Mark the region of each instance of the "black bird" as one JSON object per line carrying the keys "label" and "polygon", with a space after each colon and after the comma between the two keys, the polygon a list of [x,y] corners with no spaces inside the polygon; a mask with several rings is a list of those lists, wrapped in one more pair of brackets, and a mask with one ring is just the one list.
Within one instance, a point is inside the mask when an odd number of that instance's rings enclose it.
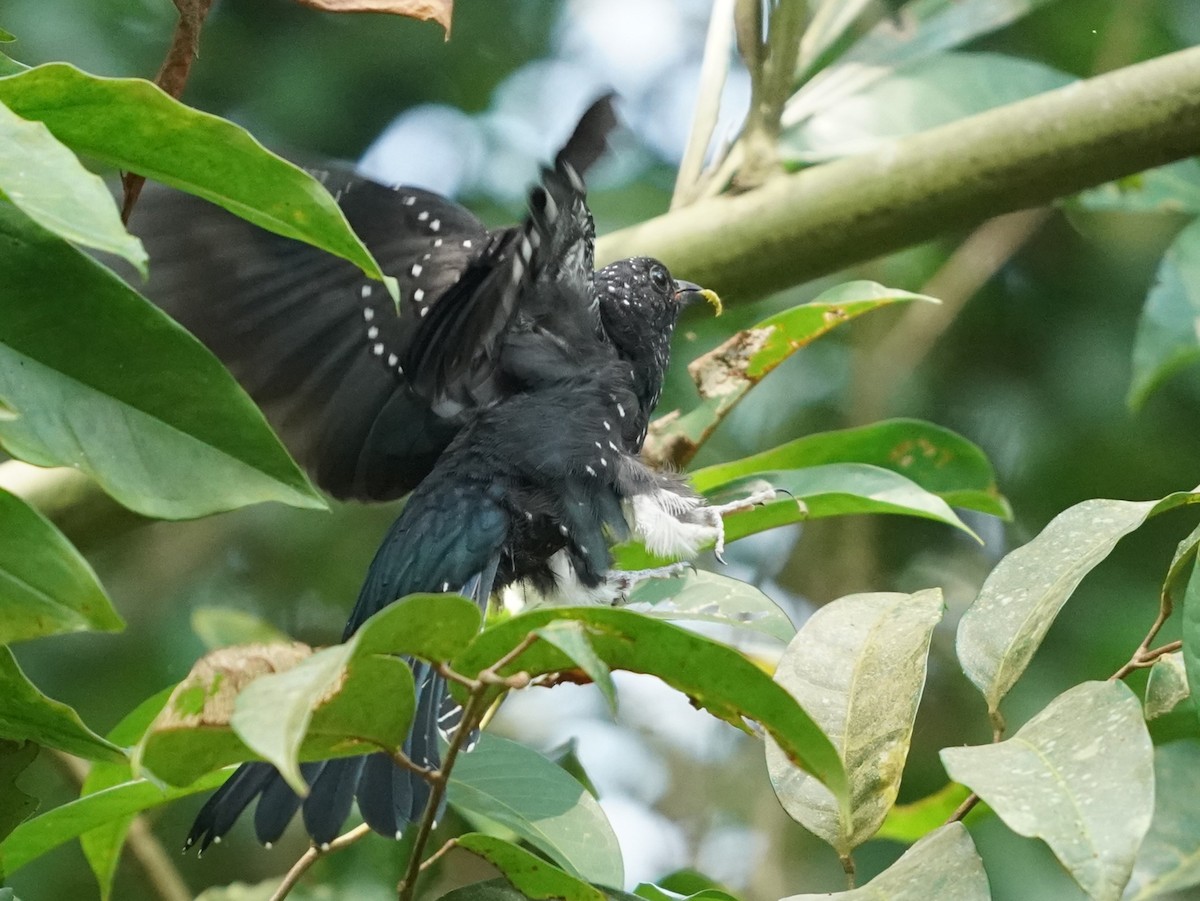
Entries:
{"label": "black bird", "polygon": [[[711,293],[672,279],[663,264],[647,258],[628,259],[593,273],[593,228],[581,175],[599,155],[615,119],[606,97],[591,108],[529,199],[529,215],[521,226],[489,233],[461,208],[435,195],[406,188],[393,191],[362,181],[346,182],[338,199],[386,269],[401,267],[404,302],[398,315],[382,291],[301,248],[263,238],[275,256],[269,262],[239,246],[223,275],[240,280],[266,276],[254,290],[217,288],[225,321],[186,292],[167,305],[221,355],[268,410],[323,486],[336,495],[383,500],[419,484],[373,560],[345,634],[400,596],[417,591],[461,591],[483,605],[494,590],[522,581],[543,593],[612,595],[609,545],[635,529],[653,550],[689,556],[720,534],[720,508],[709,508],[680,478],[652,471],[638,457],[669,357],[670,338],[683,303]],[[428,802],[429,784],[384,754],[302,764],[311,792],[303,802],[268,763],[245,764],[204,805],[187,840],[204,848],[225,833],[256,797],[256,834],[265,844],[275,840],[301,806],[307,830],[319,845],[334,839],[356,798],[366,823],[385,835],[398,835]],[[422,766],[439,766],[438,730],[454,727],[456,716],[441,680],[423,663],[413,661],[418,707],[405,752]]]}

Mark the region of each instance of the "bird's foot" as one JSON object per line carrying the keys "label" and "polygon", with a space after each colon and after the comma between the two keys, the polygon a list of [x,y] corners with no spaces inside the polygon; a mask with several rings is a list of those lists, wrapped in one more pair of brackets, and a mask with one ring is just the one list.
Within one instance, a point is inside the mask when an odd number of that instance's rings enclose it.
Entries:
{"label": "bird's foot", "polygon": [[689,569],[694,568],[690,562],[684,561],[653,568],[631,571],[614,570],[609,572],[604,583],[610,594],[610,606],[623,606],[628,600],[628,593],[639,584],[650,579],[675,577]]}
{"label": "bird's foot", "polygon": [[778,494],[774,488],[768,487],[753,492],[745,497],[722,505],[707,506],[704,509],[716,534],[714,546],[714,556],[724,565],[725,536],[723,518],[727,514],[745,511],[770,502],[776,499]]}

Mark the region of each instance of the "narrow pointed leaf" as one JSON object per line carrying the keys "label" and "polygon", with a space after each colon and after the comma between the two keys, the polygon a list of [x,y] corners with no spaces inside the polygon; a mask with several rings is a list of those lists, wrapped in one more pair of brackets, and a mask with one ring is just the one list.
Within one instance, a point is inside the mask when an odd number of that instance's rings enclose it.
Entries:
{"label": "narrow pointed leaf", "polygon": [[491,863],[523,897],[530,899],[561,899],[565,901],[605,901],[604,893],[517,846],[502,839],[478,833],[470,833],[455,840],[457,845],[481,857]]}
{"label": "narrow pointed leaf", "polygon": [[59,238],[45,231],[7,204],[0,204],[0,285],[0,395],[21,412],[19,418],[0,422],[0,442],[12,455],[39,466],[71,465],[91,476],[119,502],[145,515],[169,518],[198,516],[268,499],[318,509],[325,505],[283,448],[251,400],[207,349],[113,274]]}
{"label": "narrow pointed leaf", "polygon": [[1057,515],[1034,540],[1007,555],[990,574],[977,597],[960,621],[957,636],[957,653],[964,672],[983,694],[994,722],[998,722],[999,703],[1023,673],[1057,615],[1082,579],[1111,552],[1120,538],[1141,526],[1151,515],[1200,500],[1195,492],[1178,492],[1158,501],[1087,500]]}
{"label": "narrow pointed leaf", "polygon": [[53,136],[43,123],[23,119],[0,102],[0,194],[45,228],[71,242],[121,256],[137,268],[142,275],[146,274],[147,254],[139,239],[126,230],[112,195],[101,179],[83,167],[76,156]]}
{"label": "narrow pointed leaf", "polygon": [[572,875],[587,882],[620,886],[624,881],[622,857],[615,833],[596,800],[578,780],[542,755],[515,742],[484,733],[473,753],[461,756],[455,764],[448,790],[449,804],[465,814],[482,816],[507,828],[547,856]]}
{"label": "narrow pointed leaf", "polygon": [[1190,692],[1186,670],[1182,652],[1172,652],[1157,659],[1150,670],[1145,692],[1144,712],[1147,720],[1153,719],[1171,712],[1177,706],[1189,698]]}
{"label": "narrow pointed leaf", "polygon": [[993,467],[979,447],[951,431],[927,422],[910,419],[895,419],[860,427],[808,435],[767,451],[734,461],[707,467],[691,473],[690,478],[697,490],[707,492],[738,478],[765,471],[793,469],[829,464],[852,463],[867,464],[894,471],[954,506],[972,509],[1007,519],[1012,515],[1007,503],[999,492]]}
{"label": "narrow pointed leaf", "polygon": [[120,631],[125,625],[112,606],[91,567],[55,526],[18,498],[0,489],[0,608],[0,645],[41,636],[87,630]]}
{"label": "narrow pointed leaf", "polygon": [[1152,392],[1174,374],[1200,360],[1200,339],[1196,330],[1200,319],[1200,220],[1184,228],[1175,238],[1164,255],[1140,316],[1135,337],[1132,359],[1133,375],[1127,400],[1130,408],[1139,409]]}
{"label": "narrow pointed leaf", "polygon": [[368,275],[385,280],[395,297],[395,282],[387,278],[349,226],[332,196],[308,173],[268,151],[240,126],[177,102],[151,82],[140,79],[97,77],[64,63],[49,63],[0,79],[0,100],[19,116],[43,122],[58,140],[80,153],[201,196],[273,232],[304,241],[356,264]]}
{"label": "narrow pointed leaf", "polygon": [[1200,744],[1190,739],[1156,748],[1154,762],[1155,786],[1155,807],[1150,829],[1139,851],[1126,896],[1133,901],[1146,901],[1158,897],[1180,898],[1177,894],[1200,884],[1200,810],[1195,801],[1200,795]]}
{"label": "narrow pointed leaf", "polygon": [[88,729],[75,710],[42,694],[26,677],[8,648],[0,645],[0,738],[16,741],[29,741],[91,760],[123,760],[125,755],[120,748]]}
{"label": "narrow pointed leaf", "polygon": [[1137,850],[1149,827],[1154,806],[1153,749],[1137,699],[1125,684],[1118,682],[1086,682],[1061,694],[1006,741],[985,746],[944,749],[940,755],[950,777],[972,788],[1015,833],[1044,840],[1089,897],[1098,901],[1118,901],[1130,876]]}
{"label": "narrow pointed leaf", "polygon": [[925,681],[929,645],[933,630],[943,615],[941,591],[934,589],[913,594],[881,593],[852,595],[823,606],[804,624],[781,657],[775,677],[812,715],[840,752],[851,790],[850,816],[846,818],[832,794],[813,777],[793,766],[772,742],[766,745],[768,769],[774,790],[787,813],[845,857],[876,832],[897,797],[917,709]]}
{"label": "narrow pointed leaf", "polygon": [[717,623],[761,633],[783,642],[789,642],[797,631],[791,620],[778,604],[756,587],[736,579],[705,571],[690,571],[681,577],[648,579],[632,591],[624,608],[649,616],[673,621]]}
{"label": "narrow pointed leaf", "polygon": [[924,837],[910,848],[890,867],[865,886],[844,892],[787,896],[783,901],[929,901],[934,898],[958,901],[990,901],[990,890],[983,864],[966,829],[959,823],[951,823]]}
{"label": "narrow pointed leaf", "polygon": [[[738,652],[673,625],[629,611],[606,607],[534,609],[484,630],[452,664],[457,672],[476,673],[495,663],[537,629],[557,620],[577,620],[588,628],[596,653],[610,668],[652,674],[689,696],[695,705],[743,729],[743,717],[759,722],[793,761],[818,777],[844,806],[848,801],[848,785],[838,752],[808,713],[782,688]],[[544,642],[536,642],[500,671],[507,676],[520,671],[535,675],[573,669],[576,665],[562,652]],[[462,696],[459,686],[451,689]]]}

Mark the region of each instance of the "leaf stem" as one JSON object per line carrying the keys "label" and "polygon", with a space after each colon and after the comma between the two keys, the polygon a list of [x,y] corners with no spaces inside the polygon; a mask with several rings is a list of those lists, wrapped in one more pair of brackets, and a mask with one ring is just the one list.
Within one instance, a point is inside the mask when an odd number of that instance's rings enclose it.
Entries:
{"label": "leaf stem", "polygon": [[846,876],[848,888],[852,890],[856,888],[856,865],[853,856],[848,852],[843,855],[839,855],[839,859],[841,863]]}

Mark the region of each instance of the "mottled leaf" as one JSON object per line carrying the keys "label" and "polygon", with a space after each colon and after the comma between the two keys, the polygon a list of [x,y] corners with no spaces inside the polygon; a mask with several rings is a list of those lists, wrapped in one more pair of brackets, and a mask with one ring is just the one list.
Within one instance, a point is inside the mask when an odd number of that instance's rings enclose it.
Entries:
{"label": "mottled leaf", "polygon": [[1195,492],[1178,492],[1158,501],[1141,502],[1095,499],[1079,503],[1055,517],[1035,539],[1007,555],[990,574],[975,601],[961,618],[957,636],[957,652],[962,669],[984,695],[993,721],[999,723],[999,703],[1028,665],[1054,619],[1082,579],[1109,554],[1120,538],[1138,528],[1153,514],[1200,500]]}
{"label": "mottled leaf", "polygon": [[598,803],[579,781],[537,752],[516,743],[485,733],[474,751],[457,759],[448,790],[448,802],[462,813],[482,816],[507,828],[539,850],[573,876],[589,882],[610,885],[624,884],[622,858],[616,836]]}
{"label": "mottled leaf", "polygon": [[0,602],[0,645],[42,636],[87,630],[120,631],[125,624],[113,608],[90,565],[53,524],[17,497],[0,488]]}
{"label": "mottled leaf", "polygon": [[991,897],[987,878],[982,862],[966,829],[958,822],[943,827],[921,839],[903,854],[895,863],[864,886],[844,892],[787,896],[783,901],[933,901],[951,901],[988,901]]}
{"label": "mottled leaf", "polygon": [[1061,694],[1006,741],[983,746],[944,748],[940,755],[950,777],[972,788],[1015,833],[1044,840],[1090,898],[1100,901],[1117,901],[1128,881],[1136,853],[1149,827],[1154,805],[1153,749],[1137,698],[1122,682],[1086,682]]}
{"label": "mottled leaf", "polygon": [[1150,829],[1141,846],[1125,896],[1134,901],[1142,901],[1163,896],[1178,897],[1175,893],[1200,885],[1200,809],[1195,802],[1200,793],[1200,744],[1191,739],[1156,748],[1154,753],[1155,807]]}
{"label": "mottled leaf", "polygon": [[126,230],[112,195],[101,179],[83,167],[76,156],[53,136],[43,123],[24,119],[0,102],[0,194],[43,227],[71,242],[121,256],[146,275],[147,254],[139,239]]}
{"label": "mottled leaf", "polygon": [[829,844],[844,858],[875,833],[896,799],[911,740],[914,719],[925,682],[928,650],[933,631],[944,611],[940,589],[932,589],[914,594],[882,593],[850,595],[819,608],[802,627],[780,658],[775,677],[802,705],[839,749],[851,791],[850,817],[846,817],[829,790],[811,776],[793,766],[772,742],[766,745],[768,769],[774,790],[788,814]]}
{"label": "mottled leaf", "polygon": [[1188,681],[1182,652],[1173,652],[1158,658],[1150,669],[1145,692],[1144,712],[1147,720],[1153,719],[1171,712],[1178,705],[1190,696]]}

